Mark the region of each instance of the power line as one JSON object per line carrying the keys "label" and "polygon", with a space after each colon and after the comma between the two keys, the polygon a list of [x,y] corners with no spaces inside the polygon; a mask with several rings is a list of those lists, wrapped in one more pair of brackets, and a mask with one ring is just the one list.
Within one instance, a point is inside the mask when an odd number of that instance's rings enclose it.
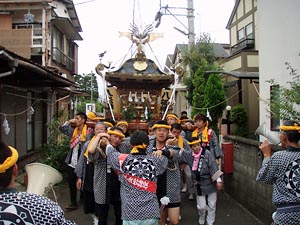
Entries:
{"label": "power line", "polygon": [[89,3],[94,1],[96,0],[87,0],[89,1],[80,2],[73,5],[77,5]]}

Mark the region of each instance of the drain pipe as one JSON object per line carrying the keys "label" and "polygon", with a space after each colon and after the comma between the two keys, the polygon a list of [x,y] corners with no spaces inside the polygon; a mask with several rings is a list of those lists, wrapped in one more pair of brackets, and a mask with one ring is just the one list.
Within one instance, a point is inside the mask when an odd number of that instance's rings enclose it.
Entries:
{"label": "drain pipe", "polygon": [[16,68],[18,65],[18,59],[16,59],[11,56],[3,50],[0,50],[0,58],[4,58],[8,59],[9,63],[9,67],[11,68],[11,71],[7,71],[7,72],[0,73],[0,78],[14,74],[16,72]]}

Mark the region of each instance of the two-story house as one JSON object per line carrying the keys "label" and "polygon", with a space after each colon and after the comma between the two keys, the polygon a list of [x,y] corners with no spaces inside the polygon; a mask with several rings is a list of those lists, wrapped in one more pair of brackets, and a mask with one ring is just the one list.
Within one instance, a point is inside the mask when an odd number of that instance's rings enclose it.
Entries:
{"label": "two-story house", "polygon": [[[230,32],[231,55],[225,61],[224,66],[224,70],[234,75],[240,75],[236,78],[238,86],[234,89],[227,89],[234,92],[240,88],[242,95],[237,98],[233,98],[231,105],[235,105],[238,102],[244,105],[248,112],[248,117],[249,131],[253,133],[260,123],[265,123],[270,130],[277,132],[280,123],[279,119],[273,118],[269,106],[271,99],[276,100],[276,96],[272,96],[272,89],[279,87],[273,86],[267,81],[273,79],[281,85],[287,85],[292,78],[289,74],[285,62],[290,63],[293,68],[299,71],[299,57],[300,47],[297,38],[299,35],[298,23],[300,20],[298,12],[300,5],[299,1],[295,0],[286,3],[279,0],[273,1],[249,0],[236,0],[235,5],[227,25]],[[227,79],[233,79],[232,76]]]}
{"label": "two-story house", "polygon": [[[259,69],[258,62],[258,50],[259,44],[258,39],[257,18],[257,8],[255,0],[236,0],[235,4],[230,17],[226,28],[229,30],[230,40],[230,45],[213,43],[213,47],[216,57],[220,60],[222,69],[219,73],[225,84],[226,90],[227,104],[231,106],[231,108],[238,104],[244,105],[248,115],[249,133],[254,133],[259,123],[259,115],[258,74]],[[184,97],[186,91],[185,87],[179,84],[176,94],[176,103],[180,103],[177,108],[175,104],[174,112],[178,113],[182,110],[189,108]],[[183,49],[183,45],[176,45],[175,50],[173,55],[168,57],[166,65],[173,65],[177,63]],[[217,73],[217,71],[207,71],[207,74],[213,73]]]}
{"label": "two-story house", "polygon": [[[182,81],[181,79],[177,84],[175,88],[176,90],[175,92],[174,101],[173,112],[180,116],[180,115],[182,111],[187,111],[189,115],[191,111],[191,107],[186,99],[186,94],[187,90],[185,86]],[[182,53],[183,53],[188,50],[188,45],[186,44],[176,44],[175,48],[174,53],[167,56],[166,63],[165,63],[167,67],[171,68],[175,66],[180,65],[182,61]],[[227,49],[228,48],[227,44],[214,43],[210,44],[212,45],[213,52],[216,58],[221,61],[225,59],[229,55]],[[167,68],[165,71],[168,72]],[[174,88],[172,85],[171,88]]]}
{"label": "two-story house", "polygon": [[224,74],[223,78],[225,82],[227,92],[228,104],[232,107],[238,104],[242,104],[246,108],[248,119],[248,132],[253,134],[258,126],[259,122],[259,116],[258,118],[259,109],[258,78],[259,64],[258,66],[259,59],[258,54],[259,44],[258,35],[257,4],[257,0],[236,0],[235,4],[230,17],[226,28],[229,30],[230,36],[230,55],[224,61],[223,66]]}
{"label": "two-story house", "polygon": [[73,74],[77,73],[78,47],[75,41],[83,39],[80,37],[81,27],[73,2],[68,0],[25,0],[7,1],[0,1],[0,121],[2,125],[9,124],[9,132],[2,127],[0,134],[0,139],[17,148],[21,157],[27,155],[32,151],[36,149],[46,142],[49,135],[48,127],[54,117],[60,110],[67,109],[71,114],[73,109],[72,98],[76,85],[73,81]]}

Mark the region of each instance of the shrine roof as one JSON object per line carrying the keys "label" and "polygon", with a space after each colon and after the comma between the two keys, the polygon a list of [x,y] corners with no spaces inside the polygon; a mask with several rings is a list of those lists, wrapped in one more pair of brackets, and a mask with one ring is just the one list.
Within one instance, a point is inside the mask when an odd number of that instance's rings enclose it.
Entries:
{"label": "shrine roof", "polygon": [[154,82],[157,88],[165,88],[174,82],[174,74],[167,74],[161,71],[152,59],[148,59],[144,62],[135,61],[135,59],[131,58],[124,63],[120,68],[115,71],[106,72],[105,78],[109,83],[118,87],[122,86],[126,87],[126,83],[132,85],[139,84],[140,88],[145,88],[145,86],[153,85]]}
{"label": "shrine roof", "polygon": [[156,74],[164,76],[164,75],[168,76],[168,74],[166,74],[162,71],[159,68],[154,61],[150,59],[146,59],[147,67],[145,70],[140,71],[135,69],[134,66],[135,60],[136,59],[132,58],[128,60],[123,64],[122,64],[120,68],[115,71],[111,72],[107,72],[107,74],[120,74],[118,75],[127,74]]}

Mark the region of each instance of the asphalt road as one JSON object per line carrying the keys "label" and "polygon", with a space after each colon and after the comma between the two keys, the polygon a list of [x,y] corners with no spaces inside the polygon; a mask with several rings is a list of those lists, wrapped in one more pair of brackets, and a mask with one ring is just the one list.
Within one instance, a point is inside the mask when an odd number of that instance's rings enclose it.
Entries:
{"label": "asphalt road", "polygon": [[[217,207],[216,218],[214,225],[270,225],[268,224],[263,224],[245,209],[229,196],[223,192],[219,192],[218,195]],[[182,194],[181,215],[182,218],[180,224],[185,225],[198,225],[198,216],[196,208],[196,200],[188,200],[186,192]],[[93,224],[91,216],[84,214],[82,207],[79,203],[79,209],[72,211],[65,211],[65,218],[75,221],[79,225],[84,225]],[[69,194],[67,186],[60,186],[57,192],[58,202],[63,209],[69,202]],[[109,217],[108,221],[108,225],[114,225],[113,212],[113,208],[111,208]]]}

